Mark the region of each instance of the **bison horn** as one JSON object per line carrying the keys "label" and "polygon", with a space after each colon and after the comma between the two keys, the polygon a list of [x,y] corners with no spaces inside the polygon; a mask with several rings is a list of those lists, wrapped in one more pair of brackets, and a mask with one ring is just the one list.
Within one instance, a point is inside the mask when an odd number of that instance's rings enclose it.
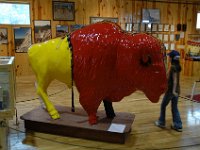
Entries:
{"label": "bison horn", "polygon": [[140,61],[141,65],[145,66],[146,67],[152,64],[151,56],[149,55],[143,55]]}

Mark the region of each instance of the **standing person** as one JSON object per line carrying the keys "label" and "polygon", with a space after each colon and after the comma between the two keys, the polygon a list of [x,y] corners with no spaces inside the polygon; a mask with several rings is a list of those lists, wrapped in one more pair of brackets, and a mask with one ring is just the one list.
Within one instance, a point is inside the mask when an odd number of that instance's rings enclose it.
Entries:
{"label": "standing person", "polygon": [[158,120],[156,122],[155,120],[155,125],[162,128],[165,128],[165,118],[166,108],[170,101],[171,101],[171,109],[172,113],[173,123],[171,126],[171,128],[179,132],[182,132],[182,122],[180,116],[180,114],[178,108],[178,97],[180,93],[180,85],[179,80],[180,82],[180,76],[181,68],[179,58],[180,60],[180,54],[176,50],[172,50],[168,55],[171,63],[170,66],[171,64],[168,74],[168,88],[163,98],[161,105],[160,116]]}

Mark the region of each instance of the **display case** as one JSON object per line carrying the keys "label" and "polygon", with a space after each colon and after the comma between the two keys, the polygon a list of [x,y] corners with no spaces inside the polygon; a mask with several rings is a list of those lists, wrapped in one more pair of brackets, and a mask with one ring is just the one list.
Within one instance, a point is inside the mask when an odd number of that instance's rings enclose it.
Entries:
{"label": "display case", "polygon": [[12,118],[15,113],[15,101],[16,97],[15,92],[15,74],[14,67],[15,69],[14,61],[14,57],[6,56],[0,56],[0,117],[1,119],[6,118],[4,119],[11,118]]}

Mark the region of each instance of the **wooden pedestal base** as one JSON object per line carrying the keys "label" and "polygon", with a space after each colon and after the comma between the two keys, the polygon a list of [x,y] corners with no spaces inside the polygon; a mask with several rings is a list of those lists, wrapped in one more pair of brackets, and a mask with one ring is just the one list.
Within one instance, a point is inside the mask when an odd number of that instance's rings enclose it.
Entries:
{"label": "wooden pedestal base", "polygon": [[[61,135],[75,137],[87,139],[102,141],[117,143],[125,143],[125,140],[129,134],[131,130],[131,127],[135,117],[134,115],[129,113],[119,112],[116,113],[116,117],[113,119],[108,119],[106,116],[104,111],[98,111],[97,115],[98,117],[98,123],[94,125],[90,125],[88,122],[88,116],[84,110],[80,108],[76,108],[75,112],[71,112],[71,111],[70,107],[56,106],[56,108],[60,114],[61,118],[56,120],[51,119],[48,113],[41,107],[39,107],[21,116],[21,119],[24,120],[26,130],[31,130],[33,131],[47,133]],[[124,126],[124,130],[122,130],[123,128]]]}

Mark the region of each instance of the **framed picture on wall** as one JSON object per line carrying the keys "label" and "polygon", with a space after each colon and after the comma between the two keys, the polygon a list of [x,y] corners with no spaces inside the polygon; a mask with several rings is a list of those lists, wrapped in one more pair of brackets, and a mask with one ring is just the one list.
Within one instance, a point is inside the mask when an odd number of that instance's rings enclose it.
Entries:
{"label": "framed picture on wall", "polygon": [[159,24],[152,24],[152,31],[155,32],[157,31],[158,25]]}
{"label": "framed picture on wall", "polygon": [[43,42],[48,40],[51,39],[51,21],[49,20],[35,20],[34,23],[34,37],[35,37],[34,39],[35,43]]}
{"label": "framed picture on wall", "polygon": [[53,20],[59,20],[70,21],[74,21],[75,19],[75,3],[73,2],[67,2],[57,1],[53,1],[52,8],[53,6]]}
{"label": "framed picture on wall", "polygon": [[14,36],[15,52],[18,53],[25,53],[27,52],[29,47],[30,47],[32,43],[31,32],[31,28],[29,27],[20,27],[18,28],[14,28]]}
{"label": "framed picture on wall", "polygon": [[103,21],[110,21],[111,22],[118,23],[118,18],[106,17],[90,17],[90,24],[91,24]]}
{"label": "framed picture on wall", "polygon": [[0,44],[7,44],[8,42],[8,33],[7,28],[0,28]]}
{"label": "framed picture on wall", "polygon": [[140,30],[141,32],[145,32],[145,24],[141,23],[140,26]]}
{"label": "framed picture on wall", "polygon": [[170,28],[169,24],[164,24],[164,31],[167,32],[169,31],[169,26]]}
{"label": "framed picture on wall", "polygon": [[160,10],[158,9],[142,9],[142,23],[160,23]]}
{"label": "framed picture on wall", "polygon": [[158,24],[158,31],[162,32],[163,30],[163,24]]}
{"label": "framed picture on wall", "polygon": [[139,32],[140,30],[140,24],[138,23],[134,23],[133,26],[133,32]]}
{"label": "framed picture on wall", "polygon": [[56,37],[59,37],[66,36],[67,33],[69,33],[69,26],[67,25],[57,25],[56,28]]}
{"label": "framed picture on wall", "polygon": [[150,23],[148,24],[146,24],[146,32],[151,32],[152,28],[152,24]]}

